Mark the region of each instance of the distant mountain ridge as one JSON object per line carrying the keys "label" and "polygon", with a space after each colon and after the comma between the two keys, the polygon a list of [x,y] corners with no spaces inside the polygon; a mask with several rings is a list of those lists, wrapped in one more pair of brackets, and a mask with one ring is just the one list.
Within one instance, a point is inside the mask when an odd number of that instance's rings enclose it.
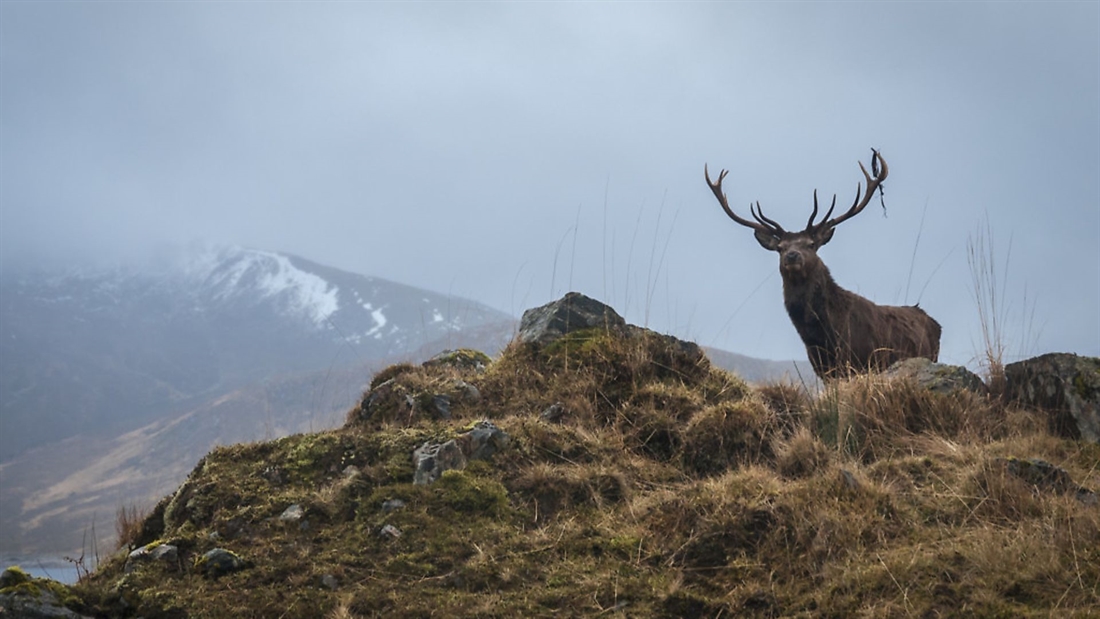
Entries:
{"label": "distant mountain ridge", "polygon": [[28,448],[84,433],[107,435],[139,427],[186,402],[274,375],[363,363],[415,353],[425,344],[489,325],[508,331],[513,320],[509,315],[470,300],[447,296],[378,278],[349,273],[286,254],[230,247],[194,253],[158,270],[141,271],[130,268],[59,273],[0,273],[0,394],[0,410],[6,427],[0,439],[0,463]]}

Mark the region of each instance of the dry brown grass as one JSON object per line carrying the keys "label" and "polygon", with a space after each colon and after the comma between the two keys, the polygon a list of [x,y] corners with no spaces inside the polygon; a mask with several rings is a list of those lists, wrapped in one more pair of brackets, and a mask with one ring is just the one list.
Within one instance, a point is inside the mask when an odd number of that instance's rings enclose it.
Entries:
{"label": "dry brown grass", "polygon": [[135,543],[141,535],[143,524],[150,513],[150,508],[131,503],[130,505],[124,505],[119,507],[116,513],[115,527],[116,537],[116,549],[122,549],[128,551],[132,550],[136,547]]}
{"label": "dry brown grass", "polygon": [[[342,430],[219,449],[209,455],[176,498],[158,506],[163,537],[179,544],[187,560],[218,544],[252,559],[255,567],[216,581],[146,565],[117,586],[121,560],[112,560],[86,587],[89,607],[110,615],[120,590],[144,616],[418,617],[441,612],[456,616],[619,615],[665,617],[702,616],[1085,616],[1100,605],[1100,508],[1082,503],[1070,493],[1037,487],[1008,473],[1005,458],[1041,458],[1065,469],[1077,485],[1100,488],[1100,447],[1051,437],[1039,414],[965,392],[934,395],[909,383],[865,376],[830,385],[816,395],[786,384],[750,390],[744,382],[656,336],[619,337],[590,331],[543,350],[514,345],[484,372],[407,365],[386,373],[400,393],[420,403],[441,392],[455,395],[452,420],[417,414],[358,416]],[[510,449],[427,486],[413,486],[410,453],[425,440],[445,440],[486,416],[513,437]],[[301,503],[311,524],[306,530],[277,523],[277,515],[290,503]],[[479,400],[459,402],[456,380],[476,386]],[[334,593],[318,585],[323,574],[337,574],[341,587]],[[539,414],[553,403],[563,403],[563,415],[551,422]],[[387,523],[403,531],[396,540],[377,534]],[[381,504],[399,498],[407,507],[389,512]],[[342,473],[350,463],[361,471],[353,476]]]}

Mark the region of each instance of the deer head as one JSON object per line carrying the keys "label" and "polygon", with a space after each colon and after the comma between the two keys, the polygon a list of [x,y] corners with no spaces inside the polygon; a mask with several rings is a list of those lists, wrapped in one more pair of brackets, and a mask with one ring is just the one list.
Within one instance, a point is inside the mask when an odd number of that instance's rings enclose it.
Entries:
{"label": "deer head", "polygon": [[888,166],[877,150],[873,150],[872,173],[868,172],[860,161],[859,166],[867,182],[866,192],[858,183],[856,196],[852,206],[845,213],[830,219],[836,204],[835,194],[828,210],[820,222],[814,223],[819,211],[817,194],[815,189],[813,210],[804,230],[800,232],[788,232],[776,222],[763,215],[759,202],[750,205],[750,211],[755,221],[739,217],[731,208],[721,185],[728,171],[722,169],[716,182],[709,177],[709,172],[705,166],[706,179],[714,194],[727,215],[737,223],[753,229],[756,240],[767,250],[776,251],[780,254],[780,269],[785,281],[808,279],[820,271],[823,265],[816,251],[832,239],[836,226],[860,213],[867,205],[888,174]]}

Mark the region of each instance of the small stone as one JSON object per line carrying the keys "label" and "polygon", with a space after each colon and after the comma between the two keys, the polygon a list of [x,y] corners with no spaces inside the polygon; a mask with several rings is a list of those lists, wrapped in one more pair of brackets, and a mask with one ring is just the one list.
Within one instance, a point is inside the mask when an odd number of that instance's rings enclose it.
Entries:
{"label": "small stone", "polygon": [[161,561],[169,565],[175,565],[178,561],[178,547],[171,544],[159,544],[154,546],[148,545],[136,549],[129,554],[123,571],[128,574],[135,570],[139,564],[146,562]]}
{"label": "small stone", "polygon": [[321,577],[321,584],[325,587],[329,589],[334,591],[338,588],[339,584],[338,579],[332,574],[326,574]]}
{"label": "small stone", "polygon": [[436,395],[432,397],[431,404],[432,411],[436,417],[446,420],[451,419],[451,400],[449,396],[445,395]]}
{"label": "small stone", "polygon": [[361,473],[360,469],[354,465],[349,465],[343,469],[342,474],[345,478],[349,478]]}
{"label": "small stone", "polygon": [[445,350],[422,364],[426,368],[445,366],[454,368],[460,371],[466,371],[483,372],[492,361],[484,352],[471,349],[460,349],[458,350]]}
{"label": "small stone", "polygon": [[461,394],[462,399],[470,403],[476,403],[480,401],[481,395],[477,387],[463,380],[455,380],[455,388],[462,393]]}
{"label": "small stone", "polygon": [[389,524],[387,524],[382,527],[380,531],[380,535],[385,538],[392,539],[396,539],[402,536],[402,532],[396,527]]}
{"label": "small stone", "polygon": [[859,490],[859,482],[851,472],[844,469],[840,469],[840,476],[845,488],[851,491]]}
{"label": "small stone", "polygon": [[382,507],[383,511],[390,512],[402,509],[406,506],[405,502],[399,499],[391,499],[383,502]]}
{"label": "small stone", "polygon": [[202,556],[196,563],[196,570],[206,576],[214,578],[242,569],[246,566],[246,562],[241,559],[238,555],[228,550],[221,548],[215,548]]}
{"label": "small stone", "polygon": [[559,423],[562,419],[565,413],[565,405],[561,402],[556,402],[547,408],[540,414],[540,418],[545,421],[552,423]]}
{"label": "small stone", "polygon": [[297,522],[301,521],[304,515],[304,512],[302,508],[299,504],[293,504],[288,507],[280,514],[279,519],[280,521],[289,522]]}

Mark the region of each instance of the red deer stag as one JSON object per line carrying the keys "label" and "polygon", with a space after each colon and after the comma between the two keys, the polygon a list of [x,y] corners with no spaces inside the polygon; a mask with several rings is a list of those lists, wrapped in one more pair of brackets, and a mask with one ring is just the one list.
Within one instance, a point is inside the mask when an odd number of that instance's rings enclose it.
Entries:
{"label": "red deer stag", "polygon": [[806,348],[809,359],[817,375],[823,379],[847,377],[854,373],[884,369],[895,361],[913,357],[924,357],[937,361],[941,326],[917,306],[881,306],[838,286],[816,252],[832,238],[836,226],[860,213],[867,205],[888,174],[888,166],[877,150],[873,152],[872,165],[873,176],[859,163],[867,182],[865,194],[858,185],[855,201],[847,212],[830,220],[837,198],[819,223],[813,223],[819,211],[815,190],[813,211],[805,229],[800,232],[787,232],[779,224],[763,215],[759,202],[749,207],[755,222],[738,216],[730,207],[721,185],[728,171],[722,170],[716,182],[712,181],[705,166],[706,180],[726,214],[737,223],[753,229],[755,237],[763,248],[779,252],[785,307]]}

